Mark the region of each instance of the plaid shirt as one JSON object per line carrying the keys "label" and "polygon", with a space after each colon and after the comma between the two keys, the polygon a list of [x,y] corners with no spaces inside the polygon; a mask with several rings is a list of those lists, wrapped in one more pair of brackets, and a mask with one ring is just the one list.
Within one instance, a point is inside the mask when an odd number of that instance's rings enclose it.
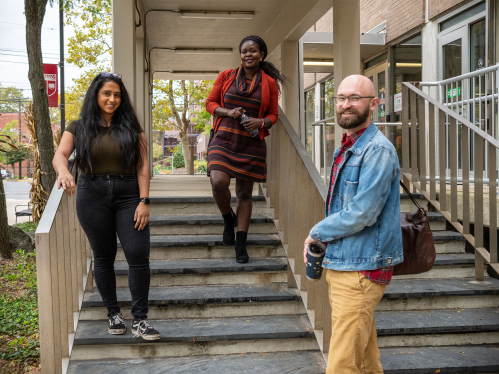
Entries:
{"label": "plaid shirt", "polygon": [[[366,127],[353,134],[348,136],[344,132],[341,144],[342,146],[337,156],[333,165],[333,169],[331,174],[330,187],[330,197],[328,201],[328,213],[330,213],[330,201],[333,191],[332,191],[339,167],[343,162],[345,158],[346,151],[352,147],[360,136],[363,134],[366,129]],[[360,272],[370,280],[375,283],[383,285],[387,285],[390,283],[393,273],[394,266],[385,268],[372,270],[362,271]]]}

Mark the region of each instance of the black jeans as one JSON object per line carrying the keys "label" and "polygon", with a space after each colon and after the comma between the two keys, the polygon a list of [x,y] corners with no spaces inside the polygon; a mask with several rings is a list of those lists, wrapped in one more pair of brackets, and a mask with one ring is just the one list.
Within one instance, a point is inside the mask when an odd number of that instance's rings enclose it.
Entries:
{"label": "black jeans", "polygon": [[116,278],[114,268],[114,263],[117,252],[117,233],[129,267],[129,287],[132,298],[132,304],[131,313],[135,319],[147,319],[148,307],[148,297],[150,282],[149,256],[150,252],[150,233],[148,224],[141,232],[135,228],[134,213],[139,203],[140,193],[137,179],[135,175],[124,176],[111,174],[105,175],[83,175],[79,177],[78,184],[76,206],[79,221],[88,239],[93,252],[94,260],[94,275],[96,284],[104,303],[108,310],[108,316],[120,311],[116,294]]}

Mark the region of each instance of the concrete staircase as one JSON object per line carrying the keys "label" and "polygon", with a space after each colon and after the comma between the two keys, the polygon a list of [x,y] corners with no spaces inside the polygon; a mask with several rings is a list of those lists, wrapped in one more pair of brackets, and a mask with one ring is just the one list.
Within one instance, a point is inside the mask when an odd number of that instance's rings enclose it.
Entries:
{"label": "concrete staircase", "polygon": [[[208,177],[193,177],[182,179],[169,179],[167,185],[152,191],[151,214],[151,282],[149,320],[162,334],[162,341],[150,343],[133,337],[131,333],[130,296],[127,277],[127,265],[121,250],[115,264],[118,286],[118,298],[129,327],[127,335],[113,337],[107,333],[106,311],[96,290],[85,294],[68,372],[73,374],[108,373],[276,373],[320,374],[325,372],[325,364],[298,290],[287,288],[288,273],[286,257],[265,199],[254,191],[254,209],[248,240],[249,264],[236,264],[233,247],[221,244],[223,221],[211,197]],[[499,372],[499,281],[487,278],[485,282],[473,282],[474,255],[465,253],[465,243],[462,235],[446,230],[446,221],[437,213],[431,213],[431,224],[438,254],[434,270],[416,277],[397,277],[388,288],[376,312],[377,330],[382,362],[386,373],[416,373]],[[186,186],[181,194],[192,196],[162,197],[183,186],[180,181]],[[413,211],[412,203],[402,195],[402,210]]]}

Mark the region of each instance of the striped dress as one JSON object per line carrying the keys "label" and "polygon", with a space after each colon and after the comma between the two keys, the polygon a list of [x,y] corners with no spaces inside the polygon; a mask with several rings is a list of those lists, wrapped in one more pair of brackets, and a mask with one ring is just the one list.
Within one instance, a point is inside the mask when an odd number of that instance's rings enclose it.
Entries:
{"label": "striped dress", "polygon": [[[227,173],[230,177],[248,181],[259,182],[265,182],[267,173],[266,168],[266,142],[258,137],[252,137],[246,129],[240,123],[240,119],[236,119],[229,117],[222,117],[220,124],[210,144],[208,151],[208,176],[212,170],[218,170]],[[251,95],[247,96],[239,95],[236,86],[236,79],[224,95],[224,107],[230,110],[241,106],[245,111],[248,117],[258,118],[261,102],[261,82]],[[246,84],[251,86],[251,80],[246,79]]]}

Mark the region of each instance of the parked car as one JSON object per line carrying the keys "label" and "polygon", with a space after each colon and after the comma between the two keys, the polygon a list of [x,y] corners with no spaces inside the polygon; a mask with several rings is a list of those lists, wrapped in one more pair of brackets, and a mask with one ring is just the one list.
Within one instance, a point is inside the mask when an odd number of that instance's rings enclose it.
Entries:
{"label": "parked car", "polygon": [[12,176],[13,175],[9,172],[5,170],[1,170],[2,179],[11,178]]}

